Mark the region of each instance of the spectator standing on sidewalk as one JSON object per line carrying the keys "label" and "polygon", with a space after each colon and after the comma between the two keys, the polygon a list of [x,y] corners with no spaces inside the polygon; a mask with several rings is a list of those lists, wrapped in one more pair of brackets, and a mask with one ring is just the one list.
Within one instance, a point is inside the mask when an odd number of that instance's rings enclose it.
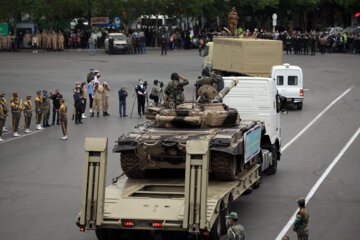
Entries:
{"label": "spectator standing on sidewalk", "polygon": [[123,85],[121,89],[120,89],[118,93],[119,99],[119,113],[121,118],[123,117],[127,117],[126,112],[126,99],[128,95],[127,91],[125,86]]}

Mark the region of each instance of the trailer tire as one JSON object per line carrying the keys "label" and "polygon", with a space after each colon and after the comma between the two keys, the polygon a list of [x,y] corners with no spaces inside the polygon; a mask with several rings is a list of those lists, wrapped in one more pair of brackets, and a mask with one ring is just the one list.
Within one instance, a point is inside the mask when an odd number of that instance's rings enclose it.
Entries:
{"label": "trailer tire", "polygon": [[107,231],[107,229],[96,229],[95,232],[96,236],[98,240],[108,240]]}
{"label": "trailer tire", "polygon": [[221,219],[220,215],[219,215],[216,220],[210,232],[209,237],[210,240],[219,240],[221,238],[222,234],[222,230]]}
{"label": "trailer tire", "polygon": [[302,110],[303,106],[303,104],[304,103],[301,102],[297,103],[297,108],[298,110]]}

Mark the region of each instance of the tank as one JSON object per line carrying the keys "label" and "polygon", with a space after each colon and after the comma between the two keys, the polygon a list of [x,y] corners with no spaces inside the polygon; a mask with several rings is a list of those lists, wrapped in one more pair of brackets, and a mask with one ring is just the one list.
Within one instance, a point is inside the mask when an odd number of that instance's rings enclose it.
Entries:
{"label": "tank", "polygon": [[[195,102],[189,101],[179,105],[174,108],[148,107],[146,114],[146,121],[136,126],[135,129],[119,137],[117,143],[113,148],[113,152],[121,153],[120,158],[121,167],[126,175],[131,178],[142,178],[150,176],[155,176],[162,172],[172,169],[180,170],[185,169],[186,155],[185,149],[187,140],[192,139],[200,139],[209,140],[210,144],[210,164],[209,173],[219,180],[235,180],[246,167],[243,160],[243,133],[255,126],[258,122],[253,121],[247,122],[241,122],[238,111],[221,102],[224,96],[237,84],[238,80],[234,80],[230,85],[222,89],[217,95],[209,94],[199,94],[199,99]],[[202,96],[206,96],[206,101],[201,100]]]}

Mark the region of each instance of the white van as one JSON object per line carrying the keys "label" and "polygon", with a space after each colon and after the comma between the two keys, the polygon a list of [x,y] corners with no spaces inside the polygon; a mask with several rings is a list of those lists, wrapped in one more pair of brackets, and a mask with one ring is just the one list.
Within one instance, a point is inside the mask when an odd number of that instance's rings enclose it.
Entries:
{"label": "white van", "polygon": [[293,103],[297,108],[301,110],[303,105],[304,92],[303,91],[303,75],[302,70],[300,67],[292,65],[286,63],[282,65],[277,65],[272,67],[272,78],[275,82],[280,95],[286,98],[288,103]]}
{"label": "white van", "polygon": [[265,122],[266,133],[269,137],[268,141],[273,147],[275,149],[280,153],[281,146],[280,125],[280,104],[277,100],[278,93],[277,88],[274,82],[271,78],[255,77],[223,77],[225,87],[234,79],[240,79],[237,85],[224,97],[223,102],[232,108],[237,109],[242,120],[259,120]]}

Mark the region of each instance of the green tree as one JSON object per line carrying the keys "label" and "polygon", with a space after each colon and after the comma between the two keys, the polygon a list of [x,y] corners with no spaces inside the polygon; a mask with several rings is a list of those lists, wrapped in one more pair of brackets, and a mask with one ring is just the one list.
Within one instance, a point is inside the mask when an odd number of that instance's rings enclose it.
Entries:
{"label": "green tree", "polygon": [[18,22],[21,21],[23,15],[24,15],[29,12],[32,7],[34,4],[32,0],[13,0],[9,1],[5,0],[2,0],[0,6],[0,19],[7,22],[12,22],[13,24],[13,33],[16,34],[16,27]]}

